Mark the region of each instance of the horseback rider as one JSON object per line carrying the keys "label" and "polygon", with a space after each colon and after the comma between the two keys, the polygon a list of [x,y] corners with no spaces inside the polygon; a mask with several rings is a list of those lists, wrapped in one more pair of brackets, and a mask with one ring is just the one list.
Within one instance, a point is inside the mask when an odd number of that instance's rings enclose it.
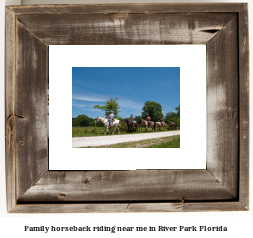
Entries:
{"label": "horseback rider", "polygon": [[112,120],[113,122],[114,116],[113,111],[110,111],[111,114],[108,116],[109,125],[112,125]]}
{"label": "horseback rider", "polygon": [[160,118],[160,122],[163,127],[163,120],[161,116]]}
{"label": "horseback rider", "polygon": [[150,123],[151,119],[148,114],[147,117],[148,118],[146,118],[149,126],[151,126],[151,121]]}
{"label": "horseback rider", "polygon": [[132,114],[131,113],[130,119],[134,127],[134,120],[132,119],[134,119]]}
{"label": "horseback rider", "polygon": [[171,117],[170,121],[174,127],[174,123],[172,118]]}

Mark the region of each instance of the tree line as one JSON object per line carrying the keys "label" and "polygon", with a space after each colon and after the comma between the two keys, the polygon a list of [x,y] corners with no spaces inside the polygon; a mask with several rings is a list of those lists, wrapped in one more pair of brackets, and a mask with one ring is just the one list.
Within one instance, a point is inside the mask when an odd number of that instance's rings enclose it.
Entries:
{"label": "tree line", "polygon": [[[134,120],[136,121],[140,121],[141,119],[145,119],[145,121],[148,115],[150,116],[152,121],[156,122],[159,121],[160,117],[162,117],[164,122],[168,124],[171,118],[172,118],[177,127],[180,127],[180,103],[179,106],[175,108],[176,112],[170,112],[165,114],[165,117],[162,112],[162,108],[160,104],[156,102],[152,101],[146,101],[143,106],[141,116],[134,116]],[[123,118],[118,115],[120,111],[119,103],[116,101],[120,98],[116,97],[116,98],[112,98],[106,101],[104,106],[96,105],[95,104],[94,109],[98,109],[104,111],[105,115],[105,117],[109,115],[111,110],[112,112],[113,110],[115,118],[119,120],[124,121],[124,118]],[[76,117],[77,118],[72,118],[72,126],[82,126],[80,127],[94,126],[95,122],[95,119],[83,114]],[[100,122],[95,126],[102,126],[104,125]]]}

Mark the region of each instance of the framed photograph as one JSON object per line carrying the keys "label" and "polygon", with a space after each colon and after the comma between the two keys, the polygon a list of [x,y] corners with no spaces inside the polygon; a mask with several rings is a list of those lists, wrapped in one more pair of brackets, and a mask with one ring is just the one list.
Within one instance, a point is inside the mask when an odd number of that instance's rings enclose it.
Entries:
{"label": "framed photograph", "polygon": [[[143,4],[14,6],[6,7],[6,157],[7,211],[13,213],[144,212],[249,211],[249,54],[248,31],[248,5],[243,3],[202,3],[198,4]],[[172,111],[180,121],[180,127],[159,129],[165,123],[176,123]],[[150,115],[146,110],[152,101],[158,113]],[[172,140],[180,141],[174,148],[169,145]],[[108,111],[110,101],[116,106]],[[97,143],[96,138],[102,140],[102,144]],[[103,146],[108,148],[86,148]],[[153,137],[147,142],[147,135]],[[114,135],[104,135],[115,131]],[[133,143],[133,136],[138,143]],[[109,142],[112,138],[117,142]]]}

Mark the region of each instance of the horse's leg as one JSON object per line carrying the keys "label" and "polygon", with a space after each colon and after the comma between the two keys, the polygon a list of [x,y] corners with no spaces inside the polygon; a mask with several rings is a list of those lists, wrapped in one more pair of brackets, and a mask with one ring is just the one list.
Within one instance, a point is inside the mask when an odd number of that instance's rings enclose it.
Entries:
{"label": "horse's leg", "polygon": [[105,134],[104,135],[106,134],[106,128],[107,126],[106,125],[104,126],[105,130]]}
{"label": "horse's leg", "polygon": [[115,128],[112,134],[114,134],[114,132],[115,132],[117,128],[117,124],[115,122]]}
{"label": "horse's leg", "polygon": [[118,129],[119,134],[118,132],[119,135],[120,133],[119,126],[117,127]]}

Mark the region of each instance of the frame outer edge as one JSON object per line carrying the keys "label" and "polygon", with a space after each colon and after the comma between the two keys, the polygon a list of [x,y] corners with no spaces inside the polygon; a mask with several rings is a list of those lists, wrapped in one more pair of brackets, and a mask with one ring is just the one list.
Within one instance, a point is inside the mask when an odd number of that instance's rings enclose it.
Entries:
{"label": "frame outer edge", "polygon": [[155,212],[195,212],[228,211],[246,211],[245,207],[241,203],[237,202],[224,202],[186,203],[180,202],[182,203],[118,203],[110,203],[104,204],[102,203],[80,204],[25,204],[18,205],[10,212],[17,213],[112,213],[116,213]]}
{"label": "frame outer edge", "polygon": [[5,17],[6,22],[5,25],[6,29],[5,30],[5,140],[6,170],[6,194],[7,208],[7,212],[9,212],[15,207],[17,203],[16,194],[16,186],[15,175],[16,171],[15,164],[15,145],[14,141],[15,137],[15,113],[14,109],[15,103],[15,92],[16,54],[16,45],[15,41],[16,37],[15,26],[15,15],[13,11],[6,7],[5,12],[6,16]]}
{"label": "frame outer edge", "polygon": [[249,43],[248,20],[248,3],[244,3],[242,8],[239,12],[239,108],[240,106],[239,117],[240,126],[239,135],[239,144],[240,148],[239,155],[240,160],[239,169],[239,202],[247,208],[245,209],[249,209],[249,147]]}
{"label": "frame outer edge", "polygon": [[[109,212],[118,210],[106,204],[86,204],[79,205],[75,204],[54,204],[56,208],[54,210],[51,204],[17,205],[16,193],[15,168],[15,146],[14,142],[15,130],[14,126],[15,114],[14,108],[15,98],[15,70],[16,65],[15,34],[15,10],[19,7],[11,8],[6,7],[6,39],[5,44],[7,53],[5,57],[5,78],[6,82],[5,91],[6,102],[5,111],[5,123],[6,135],[5,139],[6,153],[6,181],[7,203],[7,211],[19,213],[22,212],[29,212],[31,213],[38,212]],[[248,4],[234,4],[239,14],[239,79],[240,93],[239,97],[240,115],[240,149],[239,153],[240,159],[240,168],[239,193],[240,203],[236,203],[228,202],[222,205],[214,205],[215,203],[203,204],[195,203],[197,204],[186,203],[180,205],[189,208],[184,211],[192,211],[192,206],[196,208],[197,212],[201,206],[202,211],[206,210],[248,210],[248,206],[249,200],[248,196],[249,192],[249,182],[248,178],[249,174],[249,103],[249,63],[248,20]],[[121,210],[122,206],[119,207],[118,212],[139,212],[138,209],[133,209],[134,205],[140,208],[140,212],[150,212],[161,211],[162,204],[159,204],[160,208],[153,210],[150,203],[144,204],[133,204],[123,204],[126,210]],[[163,207],[168,206],[162,211],[173,211],[170,207],[172,203],[165,203]],[[111,204],[117,208],[119,204]],[[217,10],[218,6],[213,11]],[[156,204],[151,205],[156,206]]]}
{"label": "frame outer edge", "polygon": [[104,13],[108,14],[113,13],[135,13],[154,14],[175,12],[179,13],[183,13],[218,12],[237,12],[246,4],[242,3],[212,3],[207,3],[145,3],[147,4],[140,3],[136,3],[128,4],[130,3],[116,4],[70,4],[46,5],[48,4],[34,5],[10,6],[10,8],[14,11],[16,15],[23,14],[59,14],[64,14],[74,12],[78,10],[78,14],[100,13]]}

